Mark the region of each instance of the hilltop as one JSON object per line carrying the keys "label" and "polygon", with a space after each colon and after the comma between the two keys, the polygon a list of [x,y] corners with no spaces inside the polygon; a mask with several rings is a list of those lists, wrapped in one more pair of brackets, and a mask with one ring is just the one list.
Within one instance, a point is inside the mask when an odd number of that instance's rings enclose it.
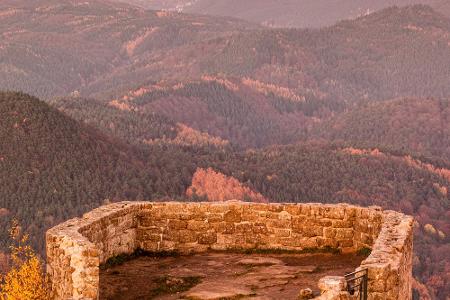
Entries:
{"label": "hilltop", "polygon": [[438,11],[445,14],[450,15],[449,5],[448,2],[440,0],[398,0],[364,1],[357,0],[345,1],[309,0],[289,0],[280,2],[276,0],[249,0],[245,1],[227,0],[216,1],[212,0],[115,0],[118,1],[128,3],[149,9],[180,11],[187,13],[227,16],[235,17],[268,26],[283,27],[320,27],[333,25],[337,22],[342,20],[351,19],[380,10],[387,7],[396,5],[403,6],[421,3],[430,5]]}

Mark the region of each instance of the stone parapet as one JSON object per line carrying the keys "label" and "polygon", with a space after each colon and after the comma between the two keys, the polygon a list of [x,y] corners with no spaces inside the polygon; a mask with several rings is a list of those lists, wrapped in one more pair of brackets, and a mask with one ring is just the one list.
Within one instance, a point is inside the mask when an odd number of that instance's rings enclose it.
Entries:
{"label": "stone parapet", "polygon": [[[372,254],[362,263],[361,268],[369,268],[369,299],[407,299],[411,299],[411,279],[403,281],[399,278],[411,278],[412,258],[412,218],[392,211],[383,211],[378,207],[364,208],[346,204],[328,205],[315,203],[303,204],[260,204],[232,201],[223,203],[143,202],[121,202],[104,206],[87,213],[83,217],[70,220],[47,231],[47,270],[52,282],[52,288],[55,299],[97,299],[99,284],[99,265],[119,254],[132,253],[137,249],[154,252],[173,251],[188,253],[202,252],[210,250],[248,250],[248,249],[301,251],[307,249],[338,249],[344,252],[355,252],[363,248],[372,248]],[[324,291],[324,296],[338,295],[336,299],[343,299],[348,292],[335,291]]]}

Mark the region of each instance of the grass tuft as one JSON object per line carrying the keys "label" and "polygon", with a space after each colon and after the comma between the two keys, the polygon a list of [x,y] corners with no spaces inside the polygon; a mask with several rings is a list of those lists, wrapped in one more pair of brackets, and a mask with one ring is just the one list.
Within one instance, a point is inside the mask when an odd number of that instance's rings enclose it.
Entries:
{"label": "grass tuft", "polygon": [[158,286],[152,290],[151,298],[161,295],[168,294],[174,294],[184,292],[190,289],[201,282],[201,277],[195,276],[181,277],[177,277],[164,276],[156,278],[153,282]]}
{"label": "grass tuft", "polygon": [[100,265],[100,269],[103,270],[116,266],[121,265],[131,260],[135,259],[139,257],[152,257],[156,258],[171,257],[176,257],[180,255],[177,251],[162,251],[158,252],[146,251],[139,248],[130,254],[120,254],[116,256],[109,258],[104,264]]}
{"label": "grass tuft", "polygon": [[370,255],[372,250],[372,249],[367,247],[363,247],[363,248],[358,249],[357,254],[360,256],[364,256],[366,257]]}

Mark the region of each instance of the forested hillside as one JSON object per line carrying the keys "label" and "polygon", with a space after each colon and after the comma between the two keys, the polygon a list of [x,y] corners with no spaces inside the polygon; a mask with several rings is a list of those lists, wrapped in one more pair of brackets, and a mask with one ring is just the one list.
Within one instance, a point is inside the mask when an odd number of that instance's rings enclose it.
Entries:
{"label": "forested hillside", "polygon": [[[166,77],[175,76],[176,72],[171,58],[164,56],[169,49],[186,49],[184,56],[191,55],[188,45],[223,36],[249,28],[258,27],[242,21],[223,18],[194,16],[143,10],[127,5],[118,5],[106,0],[84,1],[72,0],[3,0],[0,3],[0,35],[2,39],[0,70],[1,85],[2,89],[21,90],[48,99],[55,96],[65,96],[72,92],[76,94],[92,85],[92,91],[100,92],[125,84],[125,89],[135,85],[142,81],[147,82],[150,75],[160,68],[160,60],[165,59],[166,71],[171,69],[172,75],[160,71],[158,75]],[[123,69],[130,65],[134,68],[134,73]],[[105,77],[114,77],[105,83],[101,81]]]}
{"label": "forested hillside", "polygon": [[[349,202],[364,205],[378,205],[416,215],[418,220],[415,269],[416,275],[430,284],[436,291],[445,286],[433,280],[434,276],[445,276],[441,253],[447,251],[450,228],[448,212],[449,208],[450,171],[433,166],[427,161],[419,161],[409,157],[323,144],[304,146],[275,147],[259,151],[236,152],[226,148],[181,146],[160,142],[139,150],[78,123],[35,98],[16,93],[2,93],[0,99],[2,118],[0,175],[3,187],[1,191],[4,231],[11,216],[17,216],[26,230],[32,234],[34,244],[42,249],[42,237],[45,229],[64,219],[78,215],[107,201],[168,198],[175,199],[184,199],[197,169],[210,167],[240,181],[244,186],[238,189],[252,191],[271,201],[294,202]],[[6,232],[2,232],[2,242],[6,241]]]}
{"label": "forested hillside", "polygon": [[1,187],[0,194],[2,213],[1,245],[5,248],[9,217],[18,217],[25,230],[30,233],[35,246],[43,250],[43,234],[46,229],[68,218],[76,216],[102,204],[107,198],[111,201],[122,199],[152,199],[182,195],[190,183],[190,176],[195,172],[196,168],[191,157],[192,153],[170,145],[164,146],[158,145],[145,152],[131,148],[115,138],[110,138],[96,130],[80,124],[35,98],[23,94],[1,92],[0,97],[0,171]]}
{"label": "forested hillside", "polygon": [[446,97],[450,95],[450,78],[448,49],[450,21],[427,6],[415,6],[404,8],[389,8],[356,20],[342,22],[332,27],[318,30],[278,29],[266,29],[233,19],[140,10],[129,6],[115,6],[107,2],[88,2],[45,0],[34,1],[33,7],[17,4],[17,1],[5,0],[0,5],[0,33],[4,37],[0,54],[3,59],[0,68],[2,88],[21,90],[47,98],[71,93],[111,100],[153,82],[173,80],[183,83],[207,75],[248,79],[290,90],[301,99],[331,101],[349,104],[366,100],[392,99],[400,95]]}
{"label": "forested hillside", "polygon": [[[174,123],[185,124],[195,129],[226,140],[237,146],[245,148],[252,147],[260,147],[276,144],[285,144],[297,141],[305,137],[308,129],[315,123],[317,118],[329,116],[331,109],[339,109],[339,104],[331,101],[312,101],[301,98],[288,89],[283,89],[276,86],[265,85],[253,80],[226,79],[206,77],[200,80],[179,84],[163,84],[149,85],[141,88],[139,94],[132,93],[108,103],[109,110],[120,111],[120,114],[134,115],[138,119],[150,116],[169,119]],[[56,101],[56,105],[71,115],[78,114],[74,111],[71,98],[64,101]],[[89,102],[84,102],[84,110],[91,111]]]}
{"label": "forested hillside", "polygon": [[369,147],[381,147],[398,150],[408,153],[415,153],[419,155],[444,159],[450,162],[450,100],[403,98],[379,103],[369,104],[339,115],[313,129],[312,137],[320,137],[330,141],[342,141],[354,146],[362,148]]}
{"label": "forested hillside", "polygon": [[301,146],[276,147],[261,151],[250,151],[225,165],[215,167],[220,171],[236,178],[272,201],[295,202],[318,202],[327,203],[348,202],[363,205],[379,205],[385,208],[399,210],[415,216],[416,220],[414,271],[415,276],[427,284],[431,291],[441,299],[450,293],[448,271],[449,265],[447,253],[450,249],[450,193],[450,167],[436,167],[426,162],[419,161],[407,156],[394,155],[377,151],[366,151],[323,144]]}

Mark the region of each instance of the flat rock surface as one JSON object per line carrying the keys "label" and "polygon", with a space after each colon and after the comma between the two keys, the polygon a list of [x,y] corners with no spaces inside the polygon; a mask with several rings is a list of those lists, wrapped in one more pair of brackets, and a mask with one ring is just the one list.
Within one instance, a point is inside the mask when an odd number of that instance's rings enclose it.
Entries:
{"label": "flat rock surface", "polygon": [[223,281],[219,282],[215,281],[201,283],[196,286],[192,288],[186,293],[184,295],[189,298],[198,299],[211,300],[220,299],[235,298],[245,296],[249,296],[255,294],[250,288],[243,285],[237,284],[236,281]]}
{"label": "flat rock surface", "polygon": [[352,254],[339,255],[333,254],[259,254],[249,255],[240,253],[218,252],[209,252],[201,254],[187,256],[165,257],[139,257],[116,266],[101,270],[100,277],[100,299],[110,300],[155,299],[164,300],[187,299],[203,300],[223,299],[244,299],[255,300],[278,299],[296,299],[301,289],[311,288],[316,295],[319,291],[318,286],[319,279],[325,276],[342,275],[353,271],[365,257]]}
{"label": "flat rock surface", "polygon": [[264,256],[261,256],[257,257],[251,257],[242,259],[239,261],[238,262],[239,264],[248,265],[275,265],[277,264],[282,265],[284,264],[282,260],[276,258]]}

